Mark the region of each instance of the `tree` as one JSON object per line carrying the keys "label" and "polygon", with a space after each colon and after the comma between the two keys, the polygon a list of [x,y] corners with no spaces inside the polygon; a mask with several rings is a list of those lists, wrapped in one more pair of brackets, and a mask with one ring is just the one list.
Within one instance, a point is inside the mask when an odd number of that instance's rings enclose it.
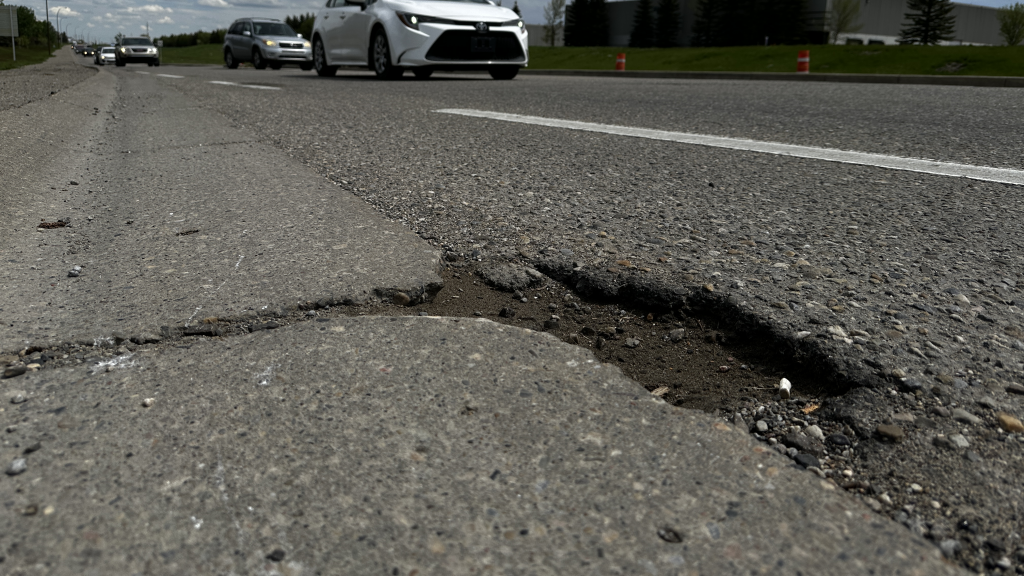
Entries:
{"label": "tree", "polygon": [[828,23],[831,35],[831,39],[833,44],[837,43],[839,35],[841,34],[859,31],[864,25],[856,22],[860,19],[860,0],[834,0]]}
{"label": "tree", "polygon": [[629,42],[630,47],[646,48],[654,46],[655,41],[655,24],[652,13],[652,7],[651,0],[639,0],[634,13],[634,20]]}
{"label": "tree", "polygon": [[1018,3],[997,9],[997,16],[1000,26],[1000,34],[1008,46],[1015,46],[1024,41],[1024,4]]}
{"label": "tree", "polygon": [[668,48],[676,45],[679,40],[679,0],[658,0],[657,7],[657,25],[654,29],[654,45],[660,48]]}
{"label": "tree", "polygon": [[512,9],[517,15],[520,19],[522,16],[521,11],[519,7],[518,8],[518,4],[517,0],[516,0]]}
{"label": "tree", "polygon": [[655,32],[655,45],[659,47],[671,47],[677,45],[679,30],[680,13],[678,0],[659,0],[657,8],[657,22]]}
{"label": "tree", "polygon": [[723,46],[762,45],[767,37],[772,44],[792,44],[801,43],[807,40],[806,11],[806,0],[699,0],[694,28],[694,43],[701,46]]}
{"label": "tree", "polygon": [[545,18],[544,35],[544,42],[553,48],[555,46],[559,30],[563,28],[563,18],[565,14],[565,0],[550,0],[550,2],[544,9]]}
{"label": "tree", "polygon": [[608,34],[609,26],[605,0],[574,0],[572,4],[566,6],[565,15],[565,36],[564,40],[566,46],[608,46]]}
{"label": "tree", "polygon": [[904,17],[911,21],[904,25],[901,31],[900,41],[904,43],[913,43],[925,45],[935,45],[942,41],[952,40],[954,36],[955,17],[951,13],[955,5],[949,0],[908,0],[907,7],[914,12],[906,13]]}
{"label": "tree", "polygon": [[120,32],[115,35],[114,40],[115,40],[115,44],[120,44],[122,40],[125,36],[123,33]]}

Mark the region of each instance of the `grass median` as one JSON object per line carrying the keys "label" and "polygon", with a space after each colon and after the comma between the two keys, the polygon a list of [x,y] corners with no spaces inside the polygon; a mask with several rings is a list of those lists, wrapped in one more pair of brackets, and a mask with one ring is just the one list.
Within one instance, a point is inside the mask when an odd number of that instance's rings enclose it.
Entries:
{"label": "grass median", "polygon": [[161,63],[166,64],[223,64],[223,44],[201,44],[199,45],[173,48],[169,47],[161,49]]}
{"label": "grass median", "polygon": [[41,47],[17,47],[15,53],[17,60],[12,60],[12,49],[9,44],[5,46],[0,46],[0,70],[4,70],[41,63],[48,59],[51,55],[45,46]]}
{"label": "grass median", "polygon": [[1009,47],[844,45],[814,45],[810,46],[793,46],[647,49],[610,47],[530,47],[530,69],[614,70],[617,53],[626,53],[626,70],[662,71],[795,72],[798,50],[810,50],[810,72],[822,73],[1013,76],[1024,76],[1024,46]]}

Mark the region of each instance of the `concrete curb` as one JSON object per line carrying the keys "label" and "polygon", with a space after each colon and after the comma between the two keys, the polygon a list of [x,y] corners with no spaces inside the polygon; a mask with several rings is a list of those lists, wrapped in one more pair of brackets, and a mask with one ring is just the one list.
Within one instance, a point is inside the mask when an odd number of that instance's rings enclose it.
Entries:
{"label": "concrete curb", "polygon": [[811,74],[750,72],[652,71],[566,70],[522,69],[520,73],[534,75],[583,76],[602,77],[677,79],[716,80],[737,80],[858,83],[921,85],[935,85],[1024,88],[1024,77],[986,76],[893,75],[887,74]]}

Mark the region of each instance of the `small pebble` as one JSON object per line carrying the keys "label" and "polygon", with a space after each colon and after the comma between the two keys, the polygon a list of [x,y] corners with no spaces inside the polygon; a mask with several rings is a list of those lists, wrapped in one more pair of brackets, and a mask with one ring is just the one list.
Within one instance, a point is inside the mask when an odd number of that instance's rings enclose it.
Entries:
{"label": "small pebble", "polygon": [[155,398],[147,398],[142,401],[142,406],[148,408],[153,406],[155,402]]}
{"label": "small pebble", "polygon": [[1024,424],[1018,419],[1009,414],[1001,412],[998,415],[999,424],[1002,429],[1008,432],[1015,433],[1024,432]]}
{"label": "small pebble", "polygon": [[286,553],[281,549],[276,549],[266,556],[267,559],[275,562],[279,562],[284,559]]}
{"label": "small pebble", "polygon": [[900,427],[889,424],[881,424],[876,428],[876,432],[882,437],[890,440],[894,442],[902,442],[905,436],[904,432]]}
{"label": "small pebble", "polygon": [[981,418],[970,413],[962,409],[959,408],[952,410],[951,414],[954,420],[965,423],[973,424],[975,425],[981,423]]}
{"label": "small pebble", "polygon": [[26,471],[27,467],[26,459],[22,458],[18,458],[12,461],[12,462],[5,471],[6,475],[13,476],[18,475]]}

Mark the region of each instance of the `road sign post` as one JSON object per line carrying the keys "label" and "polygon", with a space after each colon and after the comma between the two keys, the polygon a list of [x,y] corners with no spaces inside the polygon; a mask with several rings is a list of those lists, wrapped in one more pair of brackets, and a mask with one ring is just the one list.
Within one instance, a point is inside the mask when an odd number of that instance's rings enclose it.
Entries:
{"label": "road sign post", "polygon": [[7,6],[8,10],[4,12],[0,5],[0,35],[6,35],[8,31],[11,37],[12,49],[12,60],[16,62],[16,45],[15,38],[19,35],[17,17],[17,9],[13,6]]}

